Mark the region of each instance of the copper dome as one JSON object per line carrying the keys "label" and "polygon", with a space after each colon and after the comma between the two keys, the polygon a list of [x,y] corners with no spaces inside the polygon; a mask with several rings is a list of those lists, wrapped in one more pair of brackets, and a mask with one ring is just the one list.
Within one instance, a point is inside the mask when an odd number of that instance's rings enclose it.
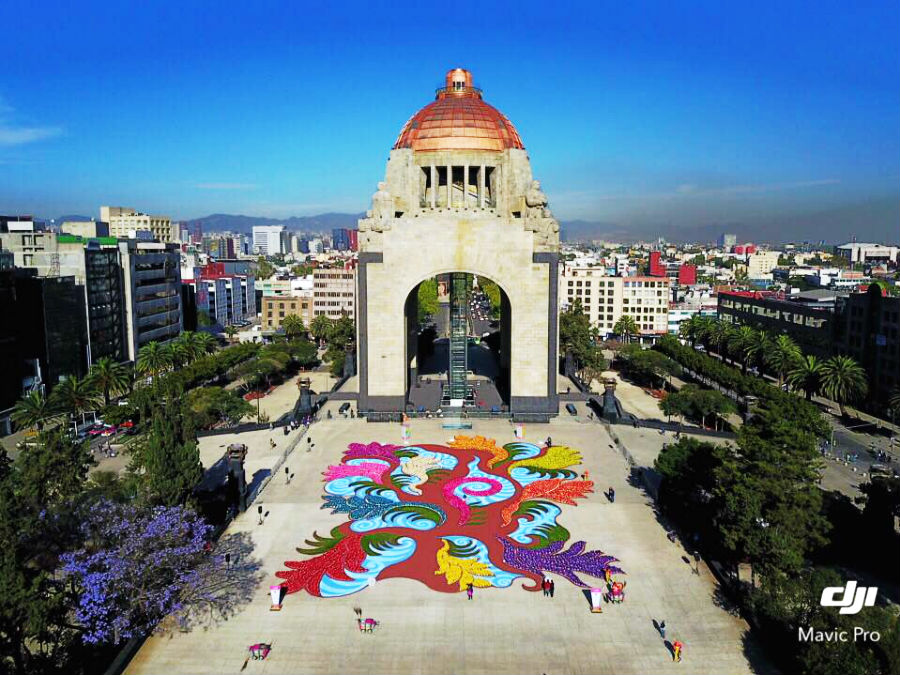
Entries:
{"label": "copper dome", "polygon": [[511,148],[525,149],[523,144],[514,126],[500,111],[483,101],[481,90],[473,86],[471,72],[458,68],[448,71],[446,78],[446,86],[437,91],[436,100],[419,110],[404,126],[393,149],[408,148],[418,151],[472,150],[502,151]]}

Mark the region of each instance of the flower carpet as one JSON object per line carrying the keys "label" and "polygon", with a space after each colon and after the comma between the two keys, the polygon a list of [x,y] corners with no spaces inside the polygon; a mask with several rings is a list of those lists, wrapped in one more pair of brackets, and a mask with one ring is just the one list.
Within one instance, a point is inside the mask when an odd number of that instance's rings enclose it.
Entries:
{"label": "flower carpet", "polygon": [[339,465],[329,466],[324,473],[323,507],[335,514],[346,514],[347,519],[324,536],[314,532],[297,551],[307,558],[283,563],[287,569],[276,573],[289,594],[302,590],[317,597],[337,597],[359,592],[379,580],[400,577],[417,580],[438,592],[460,592],[469,588],[507,588],[522,577],[524,590],[537,591],[544,575],[554,575],[586,589],[585,575],[603,579],[607,571],[622,575],[617,559],[598,550],[588,550],[584,540],[569,544],[570,532],[558,521],[563,505],[573,506],[593,492],[593,482],[582,478],[571,468],[581,463],[580,452],[565,446],[544,447],[517,441],[499,447],[493,439],[458,435],[446,445],[395,446],[376,443],[350,443]]}

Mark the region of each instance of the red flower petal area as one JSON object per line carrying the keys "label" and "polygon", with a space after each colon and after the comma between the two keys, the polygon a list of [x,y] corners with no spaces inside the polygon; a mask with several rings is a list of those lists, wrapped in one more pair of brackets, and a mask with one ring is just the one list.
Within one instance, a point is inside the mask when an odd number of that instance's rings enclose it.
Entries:
{"label": "red flower petal area", "polygon": [[[302,590],[314,596],[336,596],[357,592],[375,581],[398,577],[414,579],[439,592],[460,592],[459,583],[450,583],[438,570],[438,553],[450,542],[448,555],[468,569],[481,570],[478,581],[507,588],[516,576],[531,580],[521,588],[538,590],[544,572],[558,574],[577,585],[587,586],[578,575],[585,574],[602,579],[607,569],[615,573],[624,573],[613,564],[619,561],[601,551],[585,551],[586,542],[576,542],[564,551],[568,532],[549,517],[541,520],[542,506],[549,502],[572,505],[592,492],[593,482],[578,479],[572,470],[544,471],[545,478],[522,485],[509,473],[509,465],[518,457],[541,458],[548,449],[518,442],[507,445],[510,458],[496,463],[481,476],[469,476],[468,466],[476,457],[483,468],[497,455],[482,447],[451,447],[427,444],[405,447],[372,443],[352,443],[339,466],[330,468],[326,478],[326,505],[333,513],[352,518],[337,525],[328,537],[315,536],[308,549],[298,548],[298,552],[316,554],[301,561],[285,561],[286,571],[276,572],[290,594]],[[398,471],[403,457],[412,457],[421,453],[452,455],[457,461],[453,468],[439,467],[428,471],[428,481],[418,487],[423,494],[414,496],[401,489],[411,478]],[[381,475],[363,468],[355,478],[348,460],[366,458],[386,460],[391,464]],[[502,484],[512,484],[516,493],[497,502],[502,478]],[[463,500],[454,491],[467,495]]]}

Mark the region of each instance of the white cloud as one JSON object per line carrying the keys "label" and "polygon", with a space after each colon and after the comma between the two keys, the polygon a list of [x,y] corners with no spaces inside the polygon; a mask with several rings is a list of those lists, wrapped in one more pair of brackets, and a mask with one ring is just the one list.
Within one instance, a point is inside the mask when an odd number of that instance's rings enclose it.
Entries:
{"label": "white cloud", "polygon": [[27,126],[16,123],[11,119],[15,110],[0,97],[0,147],[5,147],[23,145],[59,136],[63,133],[62,128],[57,126]]}
{"label": "white cloud", "polygon": [[13,146],[22,145],[39,141],[58,136],[62,134],[62,129],[59,127],[26,127],[24,126],[16,127],[0,121],[0,146]]}

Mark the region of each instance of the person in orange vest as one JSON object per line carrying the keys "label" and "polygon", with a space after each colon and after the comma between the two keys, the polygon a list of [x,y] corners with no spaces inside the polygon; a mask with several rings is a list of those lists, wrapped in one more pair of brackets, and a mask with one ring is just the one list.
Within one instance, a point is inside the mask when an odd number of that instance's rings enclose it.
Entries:
{"label": "person in orange vest", "polygon": [[673,661],[680,662],[682,659],[683,643],[677,640],[673,644]]}

